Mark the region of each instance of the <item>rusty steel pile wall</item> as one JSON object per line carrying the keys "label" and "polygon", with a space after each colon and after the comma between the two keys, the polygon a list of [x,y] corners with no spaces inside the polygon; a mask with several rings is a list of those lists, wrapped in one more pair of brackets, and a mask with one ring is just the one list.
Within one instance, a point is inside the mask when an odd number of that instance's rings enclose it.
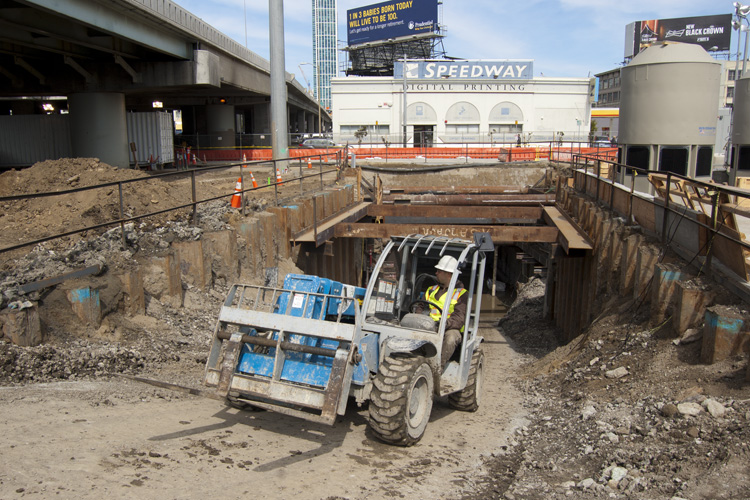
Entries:
{"label": "rusty steel pile wall", "polygon": [[[561,190],[558,203],[594,241],[594,249],[569,256],[559,252],[551,262],[546,294],[545,311],[561,331],[561,342],[567,343],[584,333],[600,312],[607,309],[604,298],[608,298],[624,306],[630,302],[632,307],[648,311],[650,328],[666,332],[677,340],[696,331],[702,333],[702,362],[711,363],[744,353],[750,346],[750,333],[744,325],[750,324],[750,317],[720,303],[721,299],[713,289],[696,286],[700,272],[674,254],[665,252],[663,246],[642,226],[634,224],[628,225],[625,218],[594,201],[586,193],[567,187]],[[726,285],[726,280],[722,280],[716,287]]]}

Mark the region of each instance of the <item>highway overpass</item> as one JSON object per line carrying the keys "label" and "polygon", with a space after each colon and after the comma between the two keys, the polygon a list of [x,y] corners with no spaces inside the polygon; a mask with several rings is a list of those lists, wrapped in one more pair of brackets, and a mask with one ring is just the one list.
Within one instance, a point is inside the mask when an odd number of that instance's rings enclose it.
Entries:
{"label": "highway overpass", "polygon": [[[68,110],[72,156],[95,156],[112,165],[128,166],[128,153],[124,114],[131,111],[151,111],[154,100],[162,102],[165,110],[182,110],[184,134],[208,136],[212,147],[234,147],[235,134],[270,134],[270,62],[244,47],[170,0],[0,0],[0,115],[44,114],[42,97],[66,96],[57,106]],[[317,132],[319,105],[292,74],[286,73],[289,133]],[[324,114],[323,124],[330,123],[330,117]]]}

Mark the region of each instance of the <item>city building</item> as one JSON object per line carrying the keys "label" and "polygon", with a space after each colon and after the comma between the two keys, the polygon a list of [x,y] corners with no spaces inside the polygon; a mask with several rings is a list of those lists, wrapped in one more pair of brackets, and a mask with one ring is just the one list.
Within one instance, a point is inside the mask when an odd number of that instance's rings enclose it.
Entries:
{"label": "city building", "polygon": [[403,63],[396,63],[394,76],[373,77],[351,76],[334,78],[332,82],[334,126],[334,138],[341,143],[425,147],[442,145],[481,144],[515,144],[519,139],[526,143],[548,143],[552,141],[589,141],[592,81],[588,78],[533,77],[533,60],[407,60],[405,73]]}
{"label": "city building", "polygon": [[598,96],[595,105],[597,107],[619,107],[621,96],[621,79],[620,68],[616,68],[602,73],[596,74],[598,85]]}
{"label": "city building", "polygon": [[[720,85],[721,89],[720,93],[721,103],[721,107],[732,107],[734,102],[735,83],[741,73],[743,61],[727,60],[722,62],[722,68]],[[736,70],[739,65],[739,71]]]}
{"label": "city building", "polygon": [[331,79],[337,76],[337,24],[336,20],[337,4],[336,0],[312,0],[313,38],[313,90],[315,97],[326,110],[331,111]]}

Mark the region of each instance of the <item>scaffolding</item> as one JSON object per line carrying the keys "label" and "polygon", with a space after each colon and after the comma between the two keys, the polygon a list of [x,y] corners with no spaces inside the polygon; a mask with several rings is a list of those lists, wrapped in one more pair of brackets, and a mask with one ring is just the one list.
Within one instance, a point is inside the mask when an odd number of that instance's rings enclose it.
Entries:
{"label": "scaffolding", "polygon": [[395,62],[406,59],[446,59],[443,43],[444,33],[429,33],[429,34],[413,36],[408,38],[394,39],[347,47],[343,49],[349,55],[349,64],[346,69],[346,75],[367,76],[393,76]]}

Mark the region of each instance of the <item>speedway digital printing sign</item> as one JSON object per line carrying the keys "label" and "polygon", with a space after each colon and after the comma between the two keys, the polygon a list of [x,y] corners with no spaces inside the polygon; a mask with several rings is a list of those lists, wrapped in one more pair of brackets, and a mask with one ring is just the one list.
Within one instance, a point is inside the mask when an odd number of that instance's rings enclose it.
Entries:
{"label": "speedway digital printing sign", "polygon": [[[440,60],[412,61],[406,60],[406,79],[432,80],[531,80],[533,76],[533,60]],[[395,62],[394,69],[394,79],[404,78],[404,62]]]}
{"label": "speedway digital printing sign", "polygon": [[730,50],[731,26],[731,14],[693,17],[639,21],[626,25],[626,32],[625,57],[633,57],[645,48],[656,42],[678,42],[698,44],[708,51],[726,51]]}
{"label": "speedway digital printing sign", "polygon": [[438,0],[399,0],[379,3],[353,9],[347,11],[347,41],[349,46],[388,39],[434,32],[438,29]]}

